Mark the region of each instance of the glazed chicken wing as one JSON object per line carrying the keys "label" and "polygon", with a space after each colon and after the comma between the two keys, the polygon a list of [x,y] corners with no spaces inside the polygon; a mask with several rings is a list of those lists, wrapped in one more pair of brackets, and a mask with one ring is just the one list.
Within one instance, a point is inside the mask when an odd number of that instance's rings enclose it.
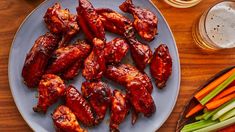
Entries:
{"label": "glazed chicken wing", "polygon": [[42,79],[39,84],[38,90],[39,96],[39,100],[37,106],[33,107],[33,109],[35,112],[39,112],[46,113],[48,107],[55,103],[61,96],[63,96],[65,88],[66,87],[62,79],[58,76],[51,74],[46,74],[42,76]]}
{"label": "glazed chicken wing", "polygon": [[94,111],[96,116],[96,124],[97,124],[103,120],[105,116],[107,110],[110,105],[111,91],[108,85],[102,82],[85,82],[82,84],[82,88],[81,88],[83,96],[87,99]]}
{"label": "glazed chicken wing", "polygon": [[78,21],[82,29],[85,34],[88,41],[92,41],[95,37],[104,41],[105,41],[105,33],[104,28],[99,16],[96,12],[92,4],[87,0],[79,0],[79,6],[77,7]]}
{"label": "glazed chicken wing", "polygon": [[126,27],[126,29],[125,36],[128,41],[129,41],[130,45],[131,55],[135,63],[135,64],[140,71],[144,71],[144,70],[148,63],[149,64],[152,57],[152,52],[149,46],[149,45],[144,44],[138,41],[135,36],[134,34],[134,30],[133,27],[129,26],[130,27]]}
{"label": "glazed chicken wing", "polygon": [[61,35],[62,37],[62,41],[60,42],[59,47],[62,47],[66,45],[71,39],[74,36],[78,33],[79,29],[78,23],[77,22],[77,18],[75,15],[71,14],[69,10],[67,9],[61,9],[61,5],[58,3],[54,3],[56,4],[49,8],[48,9],[46,13],[45,12],[44,20],[48,29],[50,30],[50,32]]}
{"label": "glazed chicken wing", "polygon": [[106,30],[110,32],[118,34],[123,36],[124,32],[125,34],[125,29],[124,27],[128,25],[132,25],[132,23],[129,19],[122,15],[118,13],[117,12],[107,8],[99,8],[101,9],[96,9],[96,11],[99,15],[105,29]]}
{"label": "glazed chicken wing", "polygon": [[57,49],[54,53],[53,58],[54,56],[54,61],[49,65],[47,71],[45,72],[55,74],[64,72],[64,71],[72,65],[75,63],[73,62],[79,61],[84,59],[89,55],[90,51],[90,45],[89,45],[84,42],[78,42],[78,43]]}
{"label": "glazed chicken wing", "polygon": [[75,114],[67,107],[62,105],[60,106],[53,112],[52,117],[55,127],[57,132],[87,132],[87,131],[81,128],[77,120]]}
{"label": "glazed chicken wing", "polygon": [[133,4],[132,0],[126,0],[124,3],[119,6],[120,9],[125,12],[131,13],[133,15],[134,19],[133,25],[137,31],[141,38],[142,38],[147,41],[152,41],[157,33],[157,26],[158,20],[156,15],[150,11],[146,9],[138,7],[137,7]]}
{"label": "glazed chicken wing", "polygon": [[126,87],[127,93],[131,103],[137,113],[142,113],[146,116],[148,117],[152,115],[155,111],[156,108],[155,107],[154,101],[151,95],[152,87],[151,81],[150,80],[147,75],[140,72],[134,67],[130,65],[126,64],[122,64],[122,65],[115,67],[117,66],[108,66],[106,71],[105,74],[106,77]]}
{"label": "glazed chicken wing", "polygon": [[125,57],[127,53],[129,48],[128,44],[126,40],[121,38],[117,38],[107,43],[104,49],[106,62],[107,63],[111,64],[116,63],[116,64],[121,62],[121,60]]}
{"label": "glazed chicken wing", "polygon": [[102,77],[104,70],[105,72],[106,67],[106,63],[104,53],[105,42],[99,39],[95,38],[93,40],[93,49],[89,56],[85,59],[84,63],[84,67],[82,71],[82,73],[83,77],[87,80],[98,80]]}
{"label": "glazed chicken wing", "polygon": [[161,44],[155,51],[154,56],[151,62],[150,67],[150,71],[152,76],[155,80],[156,86],[159,88],[163,88],[165,86],[168,79],[172,72],[172,61],[167,45],[163,44]]}
{"label": "glazed chicken wing", "polygon": [[118,127],[128,114],[130,109],[130,105],[126,95],[117,90],[115,90],[114,89],[113,94],[111,101],[111,107],[110,124],[110,131],[113,132],[119,132]]}
{"label": "glazed chicken wing", "polygon": [[46,33],[46,34],[41,36],[36,40],[34,45],[29,52],[26,57],[24,65],[22,71],[22,76],[26,85],[31,88],[37,86],[41,78],[41,77],[44,73],[46,67],[48,63],[48,61],[56,47],[57,47],[59,40],[59,38],[50,33]]}
{"label": "glazed chicken wing", "polygon": [[95,123],[95,118],[93,114],[92,109],[90,105],[85,99],[82,95],[74,86],[70,85],[66,90],[65,94],[66,106],[68,106],[73,112],[76,116],[78,120],[86,126],[93,126]]}
{"label": "glazed chicken wing", "polygon": [[139,70],[143,71],[147,64],[149,64],[150,60],[152,56],[152,52],[149,46],[140,42],[136,39],[134,29],[129,19],[118,13],[110,9],[102,8],[96,10],[98,14],[99,14],[105,28],[107,30],[113,33],[115,33],[124,36],[128,41],[130,45],[131,54],[134,61]]}

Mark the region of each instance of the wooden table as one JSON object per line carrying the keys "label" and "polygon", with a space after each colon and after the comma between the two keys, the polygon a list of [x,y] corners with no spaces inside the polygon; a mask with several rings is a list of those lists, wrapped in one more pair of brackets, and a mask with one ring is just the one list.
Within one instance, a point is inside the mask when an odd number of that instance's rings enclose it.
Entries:
{"label": "wooden table", "polygon": [[[175,131],[176,122],[182,109],[187,101],[192,95],[195,90],[212,75],[226,67],[231,66],[235,64],[235,58],[234,49],[209,53],[204,52],[195,45],[192,39],[191,32],[191,28],[194,21],[199,17],[202,12],[218,0],[204,0],[198,5],[192,8],[186,9],[178,9],[170,6],[161,1],[153,0],[164,16],[168,22],[172,30],[176,40],[179,51],[180,59],[181,63],[182,77],[180,93],[178,99],[178,100],[173,112],[165,123],[159,130],[163,132],[171,132]],[[9,86],[8,79],[7,71],[8,65],[8,56],[11,44],[14,36],[20,24],[31,11],[40,4],[44,0],[0,0],[0,131],[32,131],[29,127],[25,122],[18,111],[12,97]]]}

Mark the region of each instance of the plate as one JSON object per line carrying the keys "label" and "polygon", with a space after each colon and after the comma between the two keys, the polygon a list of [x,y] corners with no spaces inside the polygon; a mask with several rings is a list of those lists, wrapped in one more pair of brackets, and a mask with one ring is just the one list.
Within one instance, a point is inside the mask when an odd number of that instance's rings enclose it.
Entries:
{"label": "plate", "polygon": [[[34,131],[44,132],[49,131],[54,131],[53,123],[50,115],[53,111],[59,104],[55,104],[48,109],[47,114],[44,115],[33,112],[32,107],[37,104],[37,99],[36,97],[37,93],[37,89],[29,89],[23,84],[21,74],[22,69],[27,52],[30,50],[35,41],[39,36],[44,34],[48,31],[44,25],[43,16],[47,9],[57,2],[61,4],[63,8],[68,8],[72,13],[76,14],[76,8],[78,4],[77,0],[46,0],[33,11],[25,20],[19,28],[17,32],[13,41],[10,53],[9,62],[9,70],[8,70],[10,86],[14,100],[17,106],[19,111],[24,119],[28,124]],[[172,111],[176,102],[179,90],[180,84],[180,66],[178,52],[176,44],[174,38],[170,29],[166,21],[160,12],[153,4],[151,1],[141,0],[135,0],[134,4],[150,10],[156,14],[159,20],[158,28],[159,32],[154,41],[149,44],[152,50],[157,47],[162,43],[164,43],[168,45],[173,61],[173,70],[172,74],[167,83],[167,85],[164,89],[160,90],[156,88],[155,84],[153,82],[154,90],[152,94],[157,108],[155,113],[152,117],[148,118],[141,116],[137,122],[133,127],[131,124],[131,115],[129,114],[127,118],[120,126],[120,131],[123,132],[131,131],[138,132],[142,132],[144,127],[145,132],[149,132],[156,131],[166,120]],[[103,7],[110,8],[119,12],[124,15],[117,7],[125,0],[90,0],[96,9],[98,7]],[[109,113],[108,111],[105,118],[101,124],[93,128],[87,129],[90,131],[102,132],[109,131],[108,123],[109,117]],[[81,84],[84,80],[80,74],[75,80],[70,83],[73,84],[80,90]],[[106,33],[107,40],[110,40],[116,36],[112,34]],[[111,87],[116,88],[122,88],[122,87],[113,83],[109,83]],[[145,71],[149,75],[150,75],[148,66]]]}

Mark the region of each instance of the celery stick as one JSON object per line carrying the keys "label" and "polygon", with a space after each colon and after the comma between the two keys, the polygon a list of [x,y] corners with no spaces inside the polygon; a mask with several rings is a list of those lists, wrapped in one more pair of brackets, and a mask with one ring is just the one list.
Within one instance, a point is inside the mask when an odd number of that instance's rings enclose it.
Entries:
{"label": "celery stick", "polygon": [[212,116],[212,120],[216,120],[217,119],[227,112],[235,108],[235,99],[233,99],[232,102],[231,102],[226,106],[217,112]]}
{"label": "celery stick", "polygon": [[218,94],[223,90],[231,83],[235,80],[235,74],[234,72],[231,76],[218,86],[207,95],[201,100],[199,102],[203,105],[204,105]]}
{"label": "celery stick", "polygon": [[197,130],[192,132],[204,132],[215,131],[221,128],[231,125],[235,123],[235,117],[233,117],[229,119],[215,124],[214,125],[210,125],[210,126],[202,128],[203,129],[199,129]]}
{"label": "celery stick", "polygon": [[181,128],[181,132],[188,132],[203,128],[217,123],[220,121],[203,120],[201,121],[196,122],[189,124],[185,125],[183,128],[182,130]]}
{"label": "celery stick", "polygon": [[209,111],[203,115],[203,119],[207,120],[208,119],[212,116],[217,112],[226,106],[231,102],[232,102],[232,100],[222,105],[216,109],[212,111]]}
{"label": "celery stick", "polygon": [[220,117],[219,120],[222,121],[226,120],[234,116],[235,116],[235,109],[233,109],[231,110]]}
{"label": "celery stick", "polygon": [[198,115],[200,116],[196,116],[195,119],[195,120],[199,121],[197,120],[202,120],[204,116],[202,115]]}

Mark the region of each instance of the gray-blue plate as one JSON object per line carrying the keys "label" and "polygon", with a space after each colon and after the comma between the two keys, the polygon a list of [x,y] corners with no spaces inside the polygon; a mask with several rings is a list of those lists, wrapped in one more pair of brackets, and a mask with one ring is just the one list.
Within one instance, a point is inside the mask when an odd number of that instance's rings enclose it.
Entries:
{"label": "gray-blue plate", "polygon": [[[48,31],[47,30],[43,21],[43,17],[48,7],[52,6],[55,2],[59,2],[64,8],[68,8],[71,12],[75,14],[77,5],[78,5],[77,0],[47,0],[35,9],[25,20],[17,32],[13,41],[9,59],[9,77],[10,87],[16,104],[20,112],[24,119],[33,130],[41,132],[48,131],[54,131],[53,123],[50,115],[59,103],[55,104],[49,108],[48,112],[44,115],[33,112],[32,107],[37,104],[37,98],[35,97],[37,93],[37,89],[31,90],[26,87],[22,81],[21,73],[25,58],[26,55],[38,37]],[[124,122],[120,126],[120,130],[123,132],[133,131],[136,132],[152,132],[158,129],[166,120],[172,111],[176,102],[180,86],[180,66],[178,53],[176,44],[174,38],[168,25],[164,18],[161,14],[159,10],[155,7],[151,1],[145,0],[133,0],[136,5],[149,9],[157,15],[159,20],[158,29],[159,33],[156,37],[154,41],[149,44],[152,50],[160,45],[158,44],[164,43],[168,45],[173,61],[173,70],[172,74],[167,83],[167,86],[163,89],[159,91],[153,82],[154,90],[152,94],[157,108],[155,113],[152,117],[148,118],[141,116],[137,122],[133,127],[131,124],[131,118],[130,114]],[[92,4],[96,7],[104,7],[113,9],[123,14],[117,7],[125,0],[91,0]],[[104,120],[101,124],[96,127],[87,129],[90,131],[102,132],[109,131],[108,125],[109,115],[108,111]],[[84,80],[80,74],[75,80],[70,83],[74,84],[80,91],[80,85]],[[123,88],[122,87],[112,82],[108,82],[112,88],[118,88]],[[107,39],[110,40],[116,36],[106,32]],[[149,75],[150,75],[148,66],[145,71]],[[129,58],[124,61],[128,62]],[[129,15],[126,16],[130,17]]]}

